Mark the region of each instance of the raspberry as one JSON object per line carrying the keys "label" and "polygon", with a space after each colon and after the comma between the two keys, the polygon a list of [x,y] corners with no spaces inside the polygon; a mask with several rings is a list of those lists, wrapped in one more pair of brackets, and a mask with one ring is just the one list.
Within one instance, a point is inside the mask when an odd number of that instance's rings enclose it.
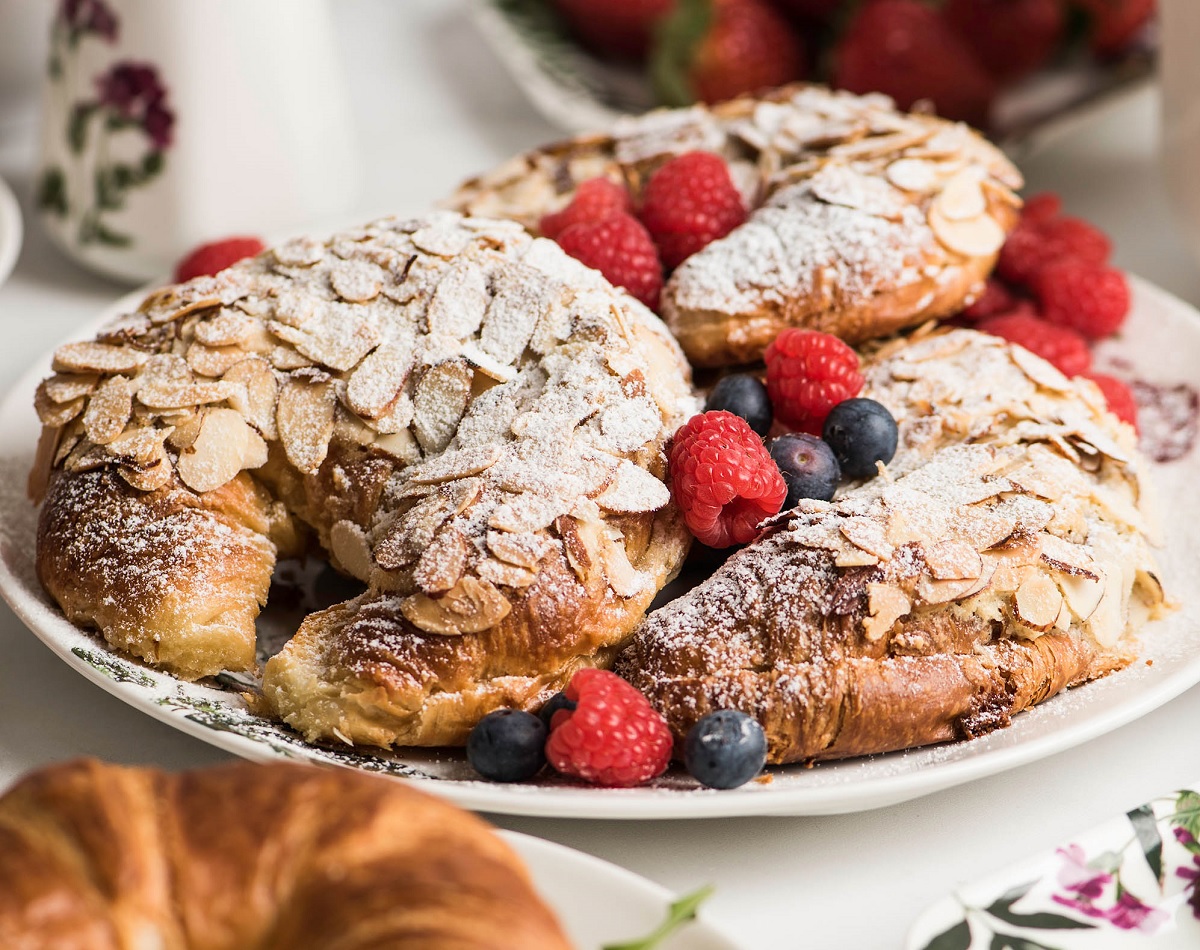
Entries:
{"label": "raspberry", "polygon": [[1057,217],[1061,214],[1062,206],[1061,198],[1057,194],[1050,192],[1042,192],[1025,199],[1021,214],[1022,222],[1037,223],[1043,222]]}
{"label": "raspberry", "polygon": [[858,356],[848,345],[832,335],[809,330],[790,329],[782,331],[763,354],[767,367],[767,386],[777,420],[789,427],[815,435],[820,435],[826,416],[835,405],[858,394],[863,385]]}
{"label": "raspberry", "polygon": [[760,439],[743,419],[726,411],[711,411],[694,416],[676,434],[669,456],[669,470],[673,497],[681,509],[687,526],[702,543],[717,549],[748,542],[758,534],[757,526],[765,519],[778,512],[787,494],[787,488],[781,473]]}
{"label": "raspberry", "polygon": [[1054,324],[1026,312],[1015,312],[986,319],[977,326],[979,330],[996,335],[1012,343],[1020,345],[1051,363],[1067,376],[1075,376],[1086,372],[1090,368],[1091,354],[1086,341],[1080,334],[1070,328]]}
{"label": "raspberry", "polygon": [[576,671],[565,691],[566,698],[576,704],[574,710],[565,707],[554,713],[552,730],[546,744],[546,757],[555,769],[597,785],[627,787],[640,785],[660,775],[669,763],[674,739],[664,719],[634,687],[613,673],[595,668],[586,668]]}
{"label": "raspberry", "polygon": [[229,267],[243,259],[254,256],[266,248],[264,242],[256,237],[232,237],[202,245],[189,252],[177,265],[174,277],[175,283],[182,283],[200,276],[211,276]]}
{"label": "raspberry", "polygon": [[1038,271],[1052,261],[1067,257],[1084,260],[1097,265],[1106,264],[1111,252],[1111,243],[1105,234],[1087,222],[1073,217],[1058,217],[1045,220],[1028,221],[1024,218],[1009,236],[1000,253],[997,269],[1000,276],[1011,282],[1021,285],[1030,285]]}
{"label": "raspberry", "polygon": [[644,188],[640,218],[658,246],[664,264],[669,270],[714,240],[724,236],[747,219],[741,195],[733,183],[727,164],[718,155],[705,152],[690,152],[669,160],[652,175]]}
{"label": "raspberry", "polygon": [[1003,281],[992,278],[988,278],[984,292],[976,300],[963,310],[962,316],[970,320],[978,320],[1008,312],[1017,306],[1018,299]]}
{"label": "raspberry", "polygon": [[1104,395],[1109,411],[1123,421],[1138,429],[1138,408],[1131,389],[1122,381],[1107,374],[1095,373],[1084,373],[1085,377],[1095,383]]}
{"label": "raspberry", "polygon": [[1042,314],[1050,322],[1072,328],[1090,339],[1099,339],[1115,332],[1122,325],[1130,307],[1130,293],[1124,274],[1115,268],[1094,265],[1080,259],[1062,259],[1046,265],[1035,278],[1033,289],[1038,298]]}
{"label": "raspberry", "polygon": [[557,241],[565,252],[588,266],[596,269],[613,284],[621,287],[652,309],[656,309],[662,286],[662,271],[658,253],[649,234],[639,221],[627,214],[616,214],[598,222],[586,221],[571,225],[558,236]]}
{"label": "raspberry", "polygon": [[616,214],[632,212],[632,205],[628,190],[606,178],[593,178],[580,184],[568,205],[559,211],[543,216],[539,224],[539,231],[542,236],[555,239],[569,226],[586,221],[597,222]]}

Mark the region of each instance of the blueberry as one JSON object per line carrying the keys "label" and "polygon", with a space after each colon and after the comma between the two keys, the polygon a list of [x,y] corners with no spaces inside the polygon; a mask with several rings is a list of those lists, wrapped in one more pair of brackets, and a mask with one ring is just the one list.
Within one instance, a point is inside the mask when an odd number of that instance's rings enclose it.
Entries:
{"label": "blueberry", "polygon": [[757,434],[765,437],[771,428],[773,417],[772,407],[765,385],[757,378],[748,374],[734,374],[722,378],[711,391],[705,406],[705,411],[723,410],[742,417]]}
{"label": "blueberry", "polygon": [[788,494],[783,506],[784,510],[795,507],[801,499],[816,499],[828,501],[833,497],[840,481],[841,471],[833,451],[827,443],[811,434],[793,433],[780,436],[767,443],[768,451],[780,470],[788,489]]}
{"label": "blueberry", "polygon": [[545,764],[546,727],[537,715],[514,709],[499,709],[488,714],[478,722],[469,735],[466,750],[469,762],[484,778],[499,782],[517,782],[532,778]]}
{"label": "blueberry", "polygon": [[688,772],[703,785],[716,789],[731,789],[743,785],[759,773],[765,763],[767,745],[764,732],[758,721],[742,712],[734,710],[720,710],[703,716],[688,732],[684,745],[684,758]]}
{"label": "blueberry", "polygon": [[876,461],[888,463],[897,451],[898,429],[895,419],[883,405],[868,398],[851,398],[835,406],[828,415],[823,428],[823,438],[831,447],[844,475],[853,478],[870,478],[877,474]]}
{"label": "blueberry", "polygon": [[552,720],[554,713],[561,709],[572,711],[577,707],[577,703],[571,700],[562,692],[557,692],[543,706],[538,714],[548,733],[552,727]]}

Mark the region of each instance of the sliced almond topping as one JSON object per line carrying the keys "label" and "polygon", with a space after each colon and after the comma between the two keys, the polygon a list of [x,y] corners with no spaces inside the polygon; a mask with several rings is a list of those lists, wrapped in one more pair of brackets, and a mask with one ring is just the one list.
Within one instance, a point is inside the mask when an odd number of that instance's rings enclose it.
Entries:
{"label": "sliced almond topping", "polygon": [[867,518],[847,518],[840,524],[840,530],[843,536],[856,546],[879,560],[890,560],[894,549],[886,540],[884,526]]}
{"label": "sliced almond topping", "polygon": [[[1094,610],[1085,622],[1085,627],[1101,646],[1110,648],[1116,645],[1125,631],[1126,625],[1122,592],[1124,588],[1123,571],[1119,564],[1108,564],[1109,570],[1105,571],[1100,599]],[[1073,581],[1080,580],[1072,577]]]}
{"label": "sliced almond topping", "polygon": [[415,341],[409,338],[386,341],[363,360],[350,376],[347,387],[347,400],[351,408],[358,414],[368,419],[376,419],[384,415],[400,393],[411,370],[415,351]]}
{"label": "sliced almond topping", "polygon": [[939,242],[951,251],[969,257],[988,257],[999,251],[1006,238],[1006,231],[992,218],[986,214],[967,220],[951,220],[940,213],[936,206],[931,207],[928,216],[930,226]]}
{"label": "sliced almond topping", "polygon": [[414,570],[413,577],[419,588],[427,594],[436,594],[451,590],[463,576],[472,547],[466,537],[453,526],[440,532],[420,556]]}
{"label": "sliced almond topping", "polygon": [[911,601],[905,593],[893,584],[869,583],[867,587],[868,603],[868,615],[863,621],[864,632],[869,640],[877,641],[889,631],[898,619],[908,614],[912,607]]}
{"label": "sliced almond topping", "polygon": [[461,354],[469,363],[487,377],[498,382],[508,382],[517,377],[517,370],[511,366],[501,362],[483,351],[472,340],[462,346]]}
{"label": "sliced almond topping", "polygon": [[927,193],[935,191],[940,182],[940,176],[937,171],[936,163],[923,159],[903,158],[890,163],[885,170],[886,177],[895,186],[912,193]]}
{"label": "sliced almond topping", "polygon": [[193,445],[203,423],[205,409],[190,414],[175,425],[173,431],[167,439],[168,444],[177,450],[183,450]]}
{"label": "sliced almond topping", "polygon": [[275,347],[267,353],[267,357],[272,366],[278,370],[286,372],[313,366],[313,361],[299,353],[290,346],[281,345]]}
{"label": "sliced almond topping", "polygon": [[643,469],[626,460],[622,460],[616,471],[614,479],[601,494],[594,496],[596,503],[606,511],[621,513],[638,513],[656,511],[670,502],[670,492],[664,483]]}
{"label": "sliced almond topping", "polygon": [[272,253],[276,261],[280,264],[287,267],[308,267],[318,263],[324,258],[324,247],[322,243],[311,237],[301,237],[286,242],[272,249]]}
{"label": "sliced almond topping", "polygon": [[526,265],[514,262],[500,271],[493,280],[495,294],[491,300],[483,320],[480,341],[480,348],[502,365],[510,365],[518,360],[532,337],[541,313],[541,289],[544,283],[537,271]]}
{"label": "sliced almond topping", "polygon": [[218,382],[192,382],[177,386],[143,385],[138,389],[137,396],[139,402],[150,409],[185,409],[218,402],[237,396],[244,396],[244,388],[232,383]]}
{"label": "sliced almond topping", "polygon": [[279,388],[273,371],[269,363],[261,357],[253,356],[234,364],[224,375],[222,381],[235,386],[230,398],[230,405],[244,414],[246,418],[266,439],[273,440],[277,438],[276,417],[276,406]]}
{"label": "sliced almond topping", "polygon": [[183,482],[197,492],[211,491],[225,484],[242,470],[248,439],[252,433],[241,414],[231,409],[220,408],[208,411],[194,443],[180,453],[177,469]]}
{"label": "sliced almond topping", "polygon": [[935,605],[965,598],[975,592],[978,584],[977,579],[960,579],[938,580],[923,577],[917,582],[916,593],[919,600],[929,605]]}
{"label": "sliced almond topping", "polygon": [[1041,546],[1041,560],[1055,570],[1061,573],[1089,578],[1094,580],[1099,578],[1094,571],[1094,561],[1084,546],[1072,543],[1049,533],[1044,533],[1040,536]]}
{"label": "sliced almond topping", "polygon": [[440,456],[433,458],[410,470],[410,477],[412,482],[419,485],[437,484],[480,474],[496,463],[503,454],[501,446],[494,444],[473,448],[447,451]]}
{"label": "sliced almond topping", "polygon": [[304,356],[318,363],[341,372],[351,370],[380,342],[378,333],[373,326],[345,304],[331,304],[321,311],[319,318],[309,321],[303,329],[296,329],[274,320],[268,324],[272,333],[292,345]]}
{"label": "sliced almond topping", "polygon": [[81,396],[66,402],[54,402],[46,394],[46,383],[42,382],[36,391],[34,405],[40,421],[45,426],[53,428],[60,428],[81,414],[84,410],[86,403],[85,397]]}
{"label": "sliced almond topping", "polygon": [[53,403],[67,403],[94,392],[99,382],[100,377],[96,374],[58,374],[48,379],[42,384],[47,398]]}
{"label": "sliced almond topping", "polygon": [[315,474],[326,457],[334,426],[335,396],[333,383],[326,381],[311,381],[294,376],[287,381],[279,395],[276,419],[277,429],[287,457],[295,467],[305,474]]}
{"label": "sliced almond topping", "polygon": [[511,604],[493,584],[467,574],[451,590],[436,599],[421,593],[412,595],[402,600],[400,609],[405,618],[419,629],[435,634],[455,636],[488,630],[505,618],[511,610]]}
{"label": "sliced almond topping", "polygon": [[1070,392],[1072,387],[1070,380],[1059,370],[1050,363],[1018,345],[1010,345],[1009,350],[1011,359],[1036,384],[1056,392]]}
{"label": "sliced almond topping", "polygon": [[113,456],[128,460],[136,466],[144,468],[149,467],[159,462],[164,453],[163,442],[174,433],[174,427],[143,426],[138,428],[128,429],[116,438],[106,444],[105,448]]}
{"label": "sliced almond topping", "polygon": [[630,562],[623,542],[619,536],[615,538],[605,537],[599,551],[608,584],[617,595],[623,598],[630,598],[645,593],[653,587],[653,578],[644,572],[636,570]]}
{"label": "sliced almond topping", "polygon": [[1026,626],[1038,631],[1044,632],[1054,625],[1058,617],[1063,601],[1063,596],[1054,581],[1045,576],[1036,575],[1026,578],[1020,585],[1014,595],[1014,611],[1019,621]]}
{"label": "sliced almond topping", "polygon": [[491,559],[486,559],[477,564],[476,571],[481,578],[494,584],[499,587],[507,587],[522,589],[529,587],[537,580],[537,573],[529,569],[500,561]]}
{"label": "sliced almond topping", "polygon": [[418,441],[427,453],[443,451],[450,442],[466,409],[471,389],[472,372],[465,360],[455,359],[440,363],[426,372],[417,383],[413,394],[414,411],[412,427]]}
{"label": "sliced almond topping", "polygon": [[83,416],[84,429],[90,439],[97,444],[106,444],[121,434],[130,420],[132,412],[132,392],[128,378],[118,375],[106,379],[91,397]]}
{"label": "sliced almond topping", "polygon": [[66,343],[55,351],[52,368],[57,372],[82,373],[130,373],[145,363],[148,358],[147,354],[131,347],[117,346],[92,342]]}
{"label": "sliced almond topping", "polygon": [[219,347],[211,347],[198,343],[193,343],[187,350],[186,359],[188,367],[200,376],[219,377],[235,364],[246,358],[248,352],[238,345]]}
{"label": "sliced almond topping", "polygon": [[536,495],[527,494],[510,496],[507,500],[496,507],[489,517],[488,526],[498,530],[517,534],[542,530],[555,521],[559,514],[559,508],[549,500]]}
{"label": "sliced almond topping", "polygon": [[447,336],[456,340],[461,340],[471,336],[479,330],[490,301],[485,273],[479,263],[469,258],[462,258],[455,262],[441,279],[429,302],[426,315],[430,332]]}
{"label": "sliced almond topping", "polygon": [[150,492],[158,490],[168,484],[172,478],[173,470],[169,459],[164,451],[158,463],[145,467],[137,467],[126,465],[119,465],[117,470],[120,475],[130,486],[139,491]]}
{"label": "sliced almond topping", "polygon": [[393,433],[381,434],[375,438],[373,445],[380,450],[406,465],[414,464],[420,460],[421,456],[420,450],[415,438],[408,430],[404,429]]}
{"label": "sliced almond topping", "polygon": [[982,557],[973,545],[961,540],[950,540],[940,542],[922,549],[926,563],[934,578],[938,580],[957,579],[976,579],[981,576],[983,568]]}
{"label": "sliced almond topping", "polygon": [[333,290],[342,299],[351,303],[366,303],[378,296],[383,285],[384,273],[380,267],[368,261],[362,260],[339,261],[330,269],[330,280]]}
{"label": "sliced almond topping", "polygon": [[348,520],[339,520],[333,524],[330,530],[330,552],[337,566],[352,576],[365,583],[369,581],[374,564],[365,532],[358,524]]}
{"label": "sliced almond topping", "polygon": [[195,340],[208,347],[220,347],[240,344],[251,336],[258,322],[240,309],[222,308],[216,315],[197,324],[195,328]]}
{"label": "sliced almond topping", "polygon": [[534,532],[513,533],[491,530],[486,535],[488,549],[494,556],[507,563],[534,570],[553,544],[547,538]]}
{"label": "sliced almond topping", "polygon": [[111,464],[112,459],[103,447],[95,445],[88,440],[81,439],[63,462],[63,467],[68,471],[77,473],[94,470]]}
{"label": "sliced almond topping", "polygon": [[1089,620],[1099,605],[1107,586],[1107,579],[1102,575],[1093,575],[1095,579],[1081,575],[1069,575],[1056,578],[1068,605],[1074,615],[1081,621]]}
{"label": "sliced almond topping", "polygon": [[983,216],[987,210],[987,201],[981,186],[980,170],[974,167],[967,167],[950,178],[943,189],[934,200],[934,205],[939,213],[947,220],[955,222],[969,221]]}

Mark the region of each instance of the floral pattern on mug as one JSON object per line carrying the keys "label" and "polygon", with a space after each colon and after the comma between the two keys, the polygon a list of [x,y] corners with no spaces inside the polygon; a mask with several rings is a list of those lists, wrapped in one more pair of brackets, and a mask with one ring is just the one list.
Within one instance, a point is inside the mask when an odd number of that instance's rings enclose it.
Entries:
{"label": "floral pattern on mug", "polygon": [[[62,111],[68,118],[65,133],[72,168],[54,164],[43,169],[38,185],[38,206],[45,212],[76,224],[75,239],[80,246],[96,243],[117,247],[131,246],[133,239],[111,227],[105,216],[124,208],[129,191],[145,186],[162,173],[166,154],[173,141],[176,117],[169,103],[168,91],[154,64],[122,59],[93,79],[95,97],[75,101]],[[62,0],[54,27],[50,74],[56,85],[66,78],[71,51],[89,35],[113,43],[119,38],[119,20],[103,0]],[[127,138],[131,135],[144,145],[133,145]]]}

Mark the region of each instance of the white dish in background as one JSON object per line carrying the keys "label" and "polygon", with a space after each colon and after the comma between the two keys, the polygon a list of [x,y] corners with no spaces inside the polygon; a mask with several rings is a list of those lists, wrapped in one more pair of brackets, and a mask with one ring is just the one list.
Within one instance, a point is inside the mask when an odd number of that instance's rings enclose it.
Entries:
{"label": "white dish in background", "polygon": [[[308,744],[288,728],[249,712],[239,694],[255,683],[231,676],[188,684],[109,650],[97,636],[74,627],[48,600],[37,581],[33,566],[35,513],[22,492],[38,432],[32,404],[36,384],[49,370],[49,356],[37,363],[0,405],[0,592],[32,631],[74,669],[133,707],[220,748],[253,760],[296,758],[360,768],[413,781],[468,808],[506,814],[619,819],[838,814],[891,805],[1035,761],[1104,734],[1155,709],[1200,680],[1200,548],[1200,532],[1183,526],[1200,524],[1200,453],[1194,444],[1178,461],[1152,467],[1159,492],[1172,506],[1162,563],[1167,591],[1185,600],[1181,609],[1145,630],[1143,660],[1107,678],[1062,694],[1017,717],[1011,726],[976,740],[821,765],[772,769],[767,780],[722,793],[703,789],[677,768],[648,787],[621,790],[589,788],[552,775],[529,784],[503,785],[477,780],[462,754],[453,750],[404,750],[391,754]],[[1132,279],[1133,307],[1123,338],[1099,347],[1098,367],[1118,365],[1117,374],[1167,384],[1193,380],[1200,355],[1200,312],[1142,280]],[[294,631],[300,615],[268,608],[259,624],[267,639]],[[141,293],[118,302],[77,335],[90,338],[101,321],[138,305]],[[1151,418],[1143,416],[1143,428],[1153,429]]]}
{"label": "white dish in background", "polygon": [[[530,870],[536,888],[546,902],[557,914],[561,923],[578,950],[599,950],[604,945],[641,938],[653,931],[664,920],[675,897],[664,888],[616,865],[567,847],[515,832],[499,832],[517,852]],[[660,946],[662,950],[737,950],[737,945],[706,922],[701,908],[699,917],[681,928]]]}
{"label": "white dish in background", "polygon": [[0,286],[7,279],[14,267],[22,244],[23,228],[21,213],[17,200],[8,185],[0,178]]}
{"label": "white dish in background", "polygon": [[1102,824],[1053,849],[960,888],[925,911],[909,933],[905,950],[1135,950],[1192,950],[1200,945],[1200,842],[1200,784],[1169,793]]}

